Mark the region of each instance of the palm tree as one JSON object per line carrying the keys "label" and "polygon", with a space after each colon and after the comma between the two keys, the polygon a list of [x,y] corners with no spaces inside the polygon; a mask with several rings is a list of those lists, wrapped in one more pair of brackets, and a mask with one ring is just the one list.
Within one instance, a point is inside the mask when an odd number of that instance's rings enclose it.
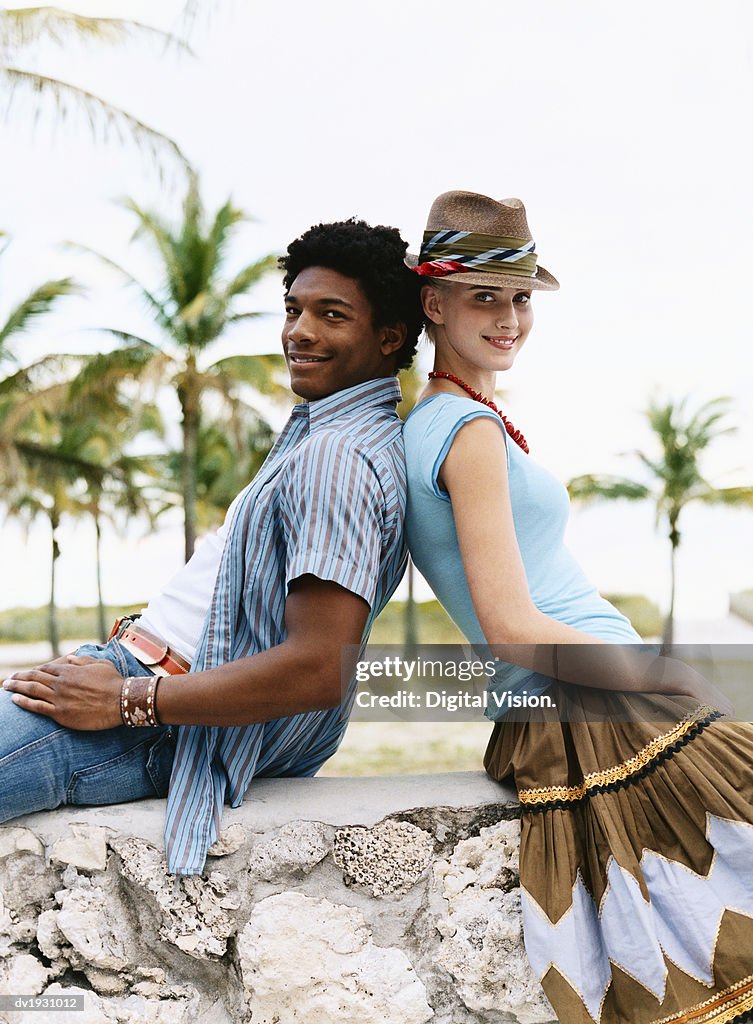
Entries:
{"label": "palm tree", "polygon": [[130,453],[133,442],[149,433],[161,438],[164,432],[162,418],[156,405],[135,399],[124,391],[121,380],[114,376],[109,380],[100,380],[94,390],[82,386],[80,376],[71,382],[65,410],[59,418],[62,427],[57,448],[46,454],[53,459],[63,459],[76,470],[75,490],[79,514],[92,516],[95,528],[95,563],[99,635],[103,641],[107,634],[102,586],[101,557],[102,525],[104,518],[114,522],[121,511],[129,518],[142,514],[153,524],[162,495],[158,480],[158,466],[155,458]]}
{"label": "palm tree", "polygon": [[[8,513],[29,526],[39,517],[47,518],[50,528],[51,556],[48,628],[53,657],[59,657],[59,635],[56,611],[56,568],[60,552],[58,532],[63,515],[77,515],[81,510],[71,492],[71,484],[75,477],[75,472],[60,449],[60,441],[56,416],[40,405],[32,405],[24,421],[22,472],[14,474],[13,485],[3,487],[3,500]],[[59,458],[49,457],[53,451]]]}
{"label": "palm tree", "polygon": [[[103,518],[112,518],[119,508],[131,515],[152,511],[146,485],[155,474],[154,459],[129,454],[127,447],[135,437],[149,431],[161,434],[161,419],[155,406],[134,402],[108,381],[96,394],[81,387],[80,377],[53,389],[45,389],[32,396],[39,400],[23,403],[23,414],[14,422],[14,449],[17,461],[12,474],[5,465],[0,475],[7,512],[28,525],[41,515],[49,520],[51,535],[51,559],[49,621],[50,643],[57,657],[59,638],[57,625],[55,592],[57,560],[60,554],[59,528],[64,517],[93,516],[95,527],[95,554],[100,636],[106,633],[101,577],[101,528]],[[3,405],[7,423],[8,411],[15,411],[12,402]]]}
{"label": "palm tree", "polygon": [[[12,309],[5,322],[0,328],[0,367],[5,363],[19,364],[17,358],[11,349],[9,343],[22,333],[26,331],[42,316],[48,313],[60,298],[77,292],[78,288],[71,278],[46,281],[34,289]],[[0,257],[6,251],[9,241],[7,233],[0,231],[0,240],[5,240],[0,246]]]}
{"label": "palm tree", "polygon": [[[270,425],[249,408],[237,411],[233,421],[213,421],[201,423],[197,446],[197,528],[203,533],[221,524],[232,501],[257,473],[273,445],[274,433]],[[176,451],[169,454],[166,460],[166,479],[175,481],[175,491],[180,491],[182,461],[181,452]]]}
{"label": "palm tree", "polygon": [[95,136],[112,130],[120,137],[128,137],[157,159],[157,166],[161,168],[159,157],[167,152],[183,166],[187,166],[185,157],[175,142],[129,113],[83,87],[16,63],[17,54],[43,42],[65,47],[71,40],[102,45],[119,45],[133,38],[151,39],[186,49],[186,44],[172,35],[131,20],[119,18],[90,17],[56,7],[38,6],[19,9],[0,8],[0,80],[7,94],[6,115],[17,92],[32,96],[38,114],[41,99],[49,97],[62,117],[75,110],[84,114]]}
{"label": "palm tree", "polygon": [[[123,204],[138,220],[134,238],[141,237],[148,243],[161,264],[163,278],[156,288],[147,288],[126,269],[100,253],[93,254],[138,289],[160,333],[156,342],[114,328],[105,329],[123,342],[130,358],[139,360],[175,388],[182,413],[182,490],[185,524],[185,559],[192,555],[196,539],[197,457],[202,398],[211,391],[231,412],[239,407],[241,386],[248,386],[252,391],[274,397],[290,395],[280,378],[285,365],[282,355],[234,355],[206,364],[206,353],[230,326],[261,314],[237,310],[237,300],[246,294],[262,277],[276,267],[276,256],[270,255],[248,264],[229,277],[224,276],[227,248],[238,225],[249,218],[229,200],[210,219],[205,215],[196,176],[192,174],[183,206],[182,222],[173,226],[159,214],[143,209],[131,198]],[[117,354],[112,352],[90,368],[96,378]]]}
{"label": "palm tree", "polygon": [[[3,471],[2,476],[6,487],[11,484],[18,466],[17,431],[33,406],[51,407],[64,391],[66,375],[78,364],[75,358],[63,355],[55,355],[44,357],[22,367],[14,345],[22,334],[30,330],[38,320],[49,313],[61,298],[78,292],[79,288],[70,277],[41,283],[13,307],[0,327],[0,369],[12,370],[0,380],[0,461]],[[0,257],[8,247],[7,235],[0,231],[0,239],[6,239],[5,244],[0,246]]]}
{"label": "palm tree", "polygon": [[681,539],[679,520],[684,507],[695,500],[708,504],[721,504],[753,507],[753,486],[717,488],[707,481],[701,473],[700,460],[706,449],[720,436],[734,432],[735,427],[718,425],[727,413],[728,398],[720,397],[701,405],[691,416],[686,411],[687,399],[662,402],[654,399],[650,401],[646,414],[659,443],[661,454],[659,458],[653,458],[638,450],[634,451],[652,479],[649,484],[617,476],[582,475],[570,481],[568,488],[571,498],[583,502],[604,499],[652,500],[655,505],[657,530],[664,521],[670,543],[670,601],[663,634],[663,647],[669,647],[673,641],[676,582],[676,555]]}

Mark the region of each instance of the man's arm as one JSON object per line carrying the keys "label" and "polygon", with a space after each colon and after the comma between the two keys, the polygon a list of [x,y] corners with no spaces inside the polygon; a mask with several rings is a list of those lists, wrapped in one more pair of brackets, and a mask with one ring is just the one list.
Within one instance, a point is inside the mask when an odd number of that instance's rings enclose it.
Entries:
{"label": "man's arm", "polygon": [[238,725],[267,721],[296,713],[329,708],[338,705],[342,698],[342,646],[360,644],[369,608],[363,599],[336,584],[307,574],[292,582],[286,602],[284,618],[287,636],[283,643],[264,652],[199,673],[166,678],[160,682],[157,697],[157,712],[161,723],[172,724]]}
{"label": "man's arm", "polygon": [[[163,724],[230,726],[262,722],[297,713],[334,707],[341,702],[342,645],[359,645],[370,607],[364,599],[334,583],[306,574],[291,582],[284,615],[287,637],[280,645],[255,655],[202,672],[163,677],[157,689],[157,715]],[[58,664],[18,673],[3,685],[14,692],[14,702],[24,709],[45,715],[66,727],[82,730],[100,730],[120,725],[120,676],[110,662],[98,661],[92,664]]]}

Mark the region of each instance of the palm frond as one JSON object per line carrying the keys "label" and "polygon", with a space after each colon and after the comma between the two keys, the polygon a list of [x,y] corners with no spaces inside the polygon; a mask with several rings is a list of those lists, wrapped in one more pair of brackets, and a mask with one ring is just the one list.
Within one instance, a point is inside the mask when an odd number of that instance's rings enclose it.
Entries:
{"label": "palm frond", "polygon": [[721,504],[733,506],[741,506],[745,505],[753,508],[753,487],[739,486],[734,487],[722,488],[710,488],[704,493],[698,495],[699,500],[707,504]]}
{"label": "palm frond", "polygon": [[[728,426],[721,429],[711,430],[717,423],[728,415],[731,398],[727,397],[718,397],[701,406],[692,417],[685,428],[685,433],[689,440],[698,447],[705,447],[713,439],[719,436],[736,432],[736,427]],[[719,406],[725,406],[722,408],[713,408]]]}
{"label": "palm frond", "polygon": [[177,308],[182,308],[189,298],[185,285],[183,269],[177,250],[176,241],[172,234],[169,226],[156,213],[143,209],[133,198],[125,198],[121,205],[136,216],[138,223],[133,235],[134,240],[141,237],[148,237],[156,246],[161,257],[166,273],[166,286],[171,300]]}
{"label": "palm frond", "polygon": [[0,380],[0,399],[17,397],[21,395],[43,390],[52,384],[71,378],[80,368],[87,357],[82,355],[74,355],[62,353],[53,353],[38,359]]}
{"label": "palm frond", "polygon": [[252,311],[246,312],[238,313],[227,316],[225,323],[230,324],[245,320],[258,319],[264,317],[276,315],[268,312],[257,312]]}
{"label": "palm frond", "polygon": [[245,319],[259,319],[260,316],[276,316],[278,313],[250,312],[246,313],[233,313],[225,318],[225,324],[237,324],[241,321],[245,321]]}
{"label": "palm frond", "polygon": [[643,452],[636,449],[633,453],[651,472],[658,480],[663,480],[666,474],[666,467],[663,463],[648,456]]}
{"label": "palm frond", "polygon": [[116,328],[102,327],[96,327],[91,330],[109,334],[130,345],[136,346],[151,347],[156,353],[162,350],[152,342],[130,332],[122,331]]}
{"label": "palm frond", "polygon": [[206,225],[206,219],[197,175],[193,174],[189,180],[189,186],[183,201],[182,218],[179,228],[172,236],[176,257],[179,263],[184,291],[178,301],[181,306],[186,305],[197,293],[213,290],[213,280],[216,267],[209,254],[210,243]]}
{"label": "palm frond", "polygon": [[141,380],[148,369],[156,373],[155,360],[160,360],[160,372],[170,358],[150,342],[139,339],[106,353],[98,353],[90,357],[86,364],[71,382],[69,400],[73,412],[81,411],[85,405],[90,411],[92,407],[100,407],[104,413],[116,400],[117,391],[125,380]]}
{"label": "palm frond", "polygon": [[169,323],[169,316],[164,306],[155,295],[146,288],[142,282],[120,264],[96,250],[83,244],[70,241],[63,242],[64,248],[92,256],[105,266],[114,271],[128,283],[138,289],[161,326],[167,327]]}
{"label": "palm frond", "polygon": [[15,448],[21,428],[33,417],[42,414],[57,414],[65,402],[68,392],[68,382],[64,381],[39,391],[24,395],[3,408],[0,420],[0,452],[6,452]]}
{"label": "palm frond", "polygon": [[102,465],[84,459],[72,452],[53,447],[49,447],[35,442],[20,439],[15,442],[15,448],[32,467],[38,466],[63,470],[74,471],[74,475],[82,474],[93,479],[102,480],[107,471]]}
{"label": "palm frond", "polygon": [[73,41],[92,42],[116,45],[137,38],[159,41],[168,46],[174,46],[191,54],[190,48],[184,40],[175,35],[133,20],[107,17],[91,17],[52,6],[36,6],[0,11],[0,49],[9,52],[34,45],[40,42],[51,42],[60,46],[66,46]]}
{"label": "palm frond", "polygon": [[585,474],[570,480],[566,488],[572,500],[586,503],[601,499],[613,499],[642,500],[650,496],[650,489],[645,485],[627,478],[605,475]]}
{"label": "palm frond", "polygon": [[204,316],[211,298],[207,292],[201,291],[192,298],[185,306],[178,310],[176,318],[189,327],[197,327],[203,316]]}
{"label": "palm frond", "polygon": [[229,235],[230,228],[237,224],[250,219],[243,211],[233,205],[229,198],[218,211],[213,222],[206,240],[203,273],[205,281],[210,281],[221,265],[225,256]]}
{"label": "palm frond", "polygon": [[180,21],[182,29],[182,34],[187,37],[191,34],[197,21],[200,10],[207,25],[214,10],[217,6],[217,0],[185,0]]}
{"label": "palm frond", "polygon": [[276,254],[271,254],[246,266],[233,277],[224,289],[224,298],[228,300],[238,295],[246,293],[252,285],[256,284],[261,278],[271,271],[277,269],[277,258]]}
{"label": "palm frond", "polygon": [[649,402],[646,412],[650,424],[655,433],[662,439],[675,433],[675,422],[682,414],[686,400],[682,399],[677,402],[663,401],[653,397]]}
{"label": "palm frond", "polygon": [[229,356],[214,363],[207,369],[206,376],[208,383],[213,376],[224,382],[241,382],[250,386],[257,392],[279,399],[290,397],[290,391],[282,379],[287,367],[284,357],[280,354],[270,354]]}
{"label": "palm frond", "polygon": [[41,316],[47,314],[58,299],[64,296],[74,294],[81,291],[80,287],[70,278],[48,281],[36,288],[13,309],[6,322],[0,329],[0,352],[3,345],[11,335],[28,329],[32,322]]}
{"label": "palm frond", "polygon": [[[72,83],[18,67],[0,64],[0,81],[4,80],[7,86],[6,113],[15,94],[19,92],[30,94],[37,100],[43,96],[49,96],[60,118],[64,119],[74,112],[79,112],[85,117],[95,138],[100,133],[105,137],[113,130],[120,139],[129,138],[153,159],[161,175],[165,172],[160,159],[167,155],[177,162],[183,172],[189,167],[188,161],[177,143],[168,136],[154,129],[126,111],[89,91]],[[38,110],[33,120],[37,120]]]}

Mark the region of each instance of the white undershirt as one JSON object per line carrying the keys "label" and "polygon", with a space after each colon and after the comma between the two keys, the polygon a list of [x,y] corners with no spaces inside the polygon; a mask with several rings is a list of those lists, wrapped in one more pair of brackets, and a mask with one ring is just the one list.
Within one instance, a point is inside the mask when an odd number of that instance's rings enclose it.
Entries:
{"label": "white undershirt", "polygon": [[238,496],[229,508],[222,526],[201,541],[190,560],[178,570],[162,591],[143,609],[138,625],[159,637],[189,661],[193,660],[205,618],[211,603],[224,545]]}

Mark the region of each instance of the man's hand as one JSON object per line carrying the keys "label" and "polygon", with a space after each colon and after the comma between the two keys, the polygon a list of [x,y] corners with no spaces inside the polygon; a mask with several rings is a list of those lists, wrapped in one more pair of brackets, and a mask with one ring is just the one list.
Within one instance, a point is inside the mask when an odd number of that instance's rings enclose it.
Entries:
{"label": "man's hand", "polygon": [[121,725],[120,704],[121,676],[109,661],[82,656],[70,655],[36,668],[18,673],[3,682],[3,688],[13,692],[12,701],[23,709],[47,716],[66,728],[89,731],[108,729]]}
{"label": "man's hand", "polygon": [[33,667],[37,670],[46,671],[52,666],[57,666],[71,664],[79,665],[98,662],[102,660],[88,656],[79,656],[73,651],[48,662]]}

